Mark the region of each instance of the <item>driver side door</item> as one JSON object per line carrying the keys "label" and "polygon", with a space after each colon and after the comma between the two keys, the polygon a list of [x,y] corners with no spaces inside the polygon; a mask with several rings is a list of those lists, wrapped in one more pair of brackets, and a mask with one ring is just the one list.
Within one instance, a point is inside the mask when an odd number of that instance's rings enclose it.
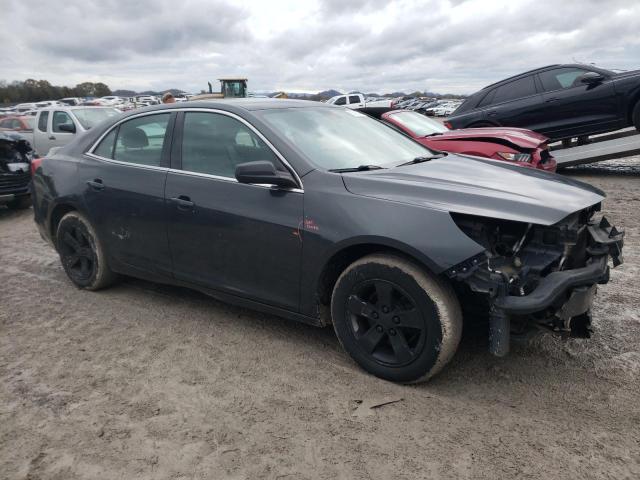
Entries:
{"label": "driver side door", "polygon": [[302,239],[299,227],[303,220],[303,192],[299,189],[286,189],[260,185],[239,183],[234,176],[237,164],[254,161],[270,161],[279,170],[287,168],[264,138],[245,121],[226,112],[203,112],[187,111],[180,113],[177,122],[177,136],[171,157],[172,167],[167,175],[166,188],[167,228],[174,275],[177,279],[288,310],[297,311],[299,307],[299,285]]}

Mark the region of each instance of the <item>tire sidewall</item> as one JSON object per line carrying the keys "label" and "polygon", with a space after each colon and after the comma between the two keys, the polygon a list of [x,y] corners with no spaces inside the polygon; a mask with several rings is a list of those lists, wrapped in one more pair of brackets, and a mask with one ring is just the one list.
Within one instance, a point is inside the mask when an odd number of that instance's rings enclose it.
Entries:
{"label": "tire sidewall", "polygon": [[[406,260],[387,256],[383,259],[373,257],[357,262],[345,271],[337,281],[333,292],[331,308],[334,328],[342,346],[364,369],[375,375],[392,381],[408,383],[428,377],[439,363],[443,336],[442,313],[437,303],[429,295],[440,296],[440,292],[426,290],[412,274],[403,267]],[[421,350],[412,362],[403,366],[386,366],[377,362],[369,355],[362,351],[357,342],[353,330],[349,324],[350,320],[346,307],[347,300],[356,286],[361,282],[375,278],[393,282],[411,296],[425,323],[426,329],[426,338]]]}
{"label": "tire sidewall", "polygon": [[[64,269],[68,277],[78,288],[90,290],[98,288],[99,282],[104,266],[104,259],[99,241],[89,221],[82,215],[76,212],[70,212],[65,215],[58,224],[56,235],[56,246]],[[73,277],[64,261],[62,251],[60,245],[61,239],[65,232],[72,228],[79,228],[86,236],[90,244],[93,255],[93,261],[95,266],[90,277],[84,281]]]}

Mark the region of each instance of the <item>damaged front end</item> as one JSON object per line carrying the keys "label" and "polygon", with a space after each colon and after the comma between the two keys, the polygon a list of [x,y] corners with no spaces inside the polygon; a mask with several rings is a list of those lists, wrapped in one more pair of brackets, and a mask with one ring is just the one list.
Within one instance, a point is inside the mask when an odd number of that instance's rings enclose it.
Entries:
{"label": "damaged front end", "polygon": [[610,225],[605,217],[596,215],[601,206],[597,205],[574,213],[554,225],[547,226],[452,213],[452,218],[464,233],[485,248],[485,252],[455,266],[445,272],[449,278],[480,296],[489,315],[490,352],[501,357],[508,353],[511,334],[524,334],[539,327],[567,335],[589,337],[591,329],[590,307],[598,285],[609,281],[609,256],[615,268],[622,263],[623,232]]}

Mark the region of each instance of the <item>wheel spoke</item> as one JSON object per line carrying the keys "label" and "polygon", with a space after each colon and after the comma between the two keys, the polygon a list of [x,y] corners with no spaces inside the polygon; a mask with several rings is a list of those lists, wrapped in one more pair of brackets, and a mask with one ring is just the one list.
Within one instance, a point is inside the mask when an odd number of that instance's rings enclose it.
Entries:
{"label": "wheel spoke", "polygon": [[396,314],[399,318],[401,322],[397,326],[418,329],[424,329],[424,324],[420,312],[416,309],[412,309],[410,310],[400,311]]}
{"label": "wheel spoke", "polygon": [[358,339],[358,341],[367,353],[371,353],[376,347],[384,336],[384,331],[380,331],[375,327],[378,327],[374,325],[365,333]]}
{"label": "wheel spoke", "polygon": [[389,337],[392,348],[397,358],[399,363],[404,363],[409,361],[412,359],[413,355],[404,335],[401,330],[397,330],[395,335],[390,335]]}
{"label": "wheel spoke", "polygon": [[79,228],[75,228],[74,231],[74,236],[80,246],[81,245],[84,243],[84,238],[82,233]]}
{"label": "wheel spoke", "polygon": [[82,274],[87,276],[90,272],[90,262],[88,258],[83,256],[84,257],[80,257],[80,269]]}
{"label": "wheel spoke", "polygon": [[393,304],[392,295],[393,288],[391,284],[387,282],[382,281],[378,281],[374,283],[377,296],[377,303],[378,307],[383,305],[388,307],[391,309]]}
{"label": "wheel spoke", "polygon": [[68,232],[65,232],[63,238],[66,244],[72,248],[73,248],[73,250],[77,252],[81,247],[81,246],[77,239]]}
{"label": "wheel spoke", "polygon": [[359,316],[363,316],[367,318],[372,318],[372,313],[375,309],[371,304],[362,300],[355,295],[351,295],[348,300],[348,310],[353,314]]}
{"label": "wheel spoke", "polygon": [[64,258],[64,261],[68,269],[69,268],[73,268],[77,264],[81,257],[78,253],[74,253]]}

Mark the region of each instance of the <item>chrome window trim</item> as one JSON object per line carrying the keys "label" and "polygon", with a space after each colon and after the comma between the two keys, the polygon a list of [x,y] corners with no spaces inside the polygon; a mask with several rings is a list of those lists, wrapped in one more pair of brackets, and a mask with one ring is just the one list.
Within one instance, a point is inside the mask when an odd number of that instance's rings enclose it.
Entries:
{"label": "chrome window trim", "polygon": [[[110,132],[121,124],[129,120],[139,117],[178,112],[218,113],[235,119],[247,127],[263,141],[267,145],[294,177],[299,188],[283,189],[281,190],[304,192],[303,182],[293,167],[265,136],[250,123],[235,113],[213,108],[202,107],[198,108],[194,107],[184,107],[161,110],[150,112],[143,112],[125,117],[114,124],[97,139],[85,153],[85,155],[98,160],[126,165],[140,166],[155,169],[169,170],[175,173],[185,173],[193,175],[231,181],[238,183],[235,178],[218,176],[185,170],[181,170],[162,167],[147,166],[128,162],[123,162],[99,156],[93,153],[101,142]],[[252,185],[263,186],[265,185],[252,184]]]}
{"label": "chrome window trim", "polygon": [[92,153],[86,152],[84,155],[93,159],[107,163],[111,163],[119,165],[128,166],[146,169],[162,171],[167,171],[170,169],[167,167],[156,166],[150,165],[146,165],[138,163],[118,161],[119,160],[110,159],[96,155]]}

